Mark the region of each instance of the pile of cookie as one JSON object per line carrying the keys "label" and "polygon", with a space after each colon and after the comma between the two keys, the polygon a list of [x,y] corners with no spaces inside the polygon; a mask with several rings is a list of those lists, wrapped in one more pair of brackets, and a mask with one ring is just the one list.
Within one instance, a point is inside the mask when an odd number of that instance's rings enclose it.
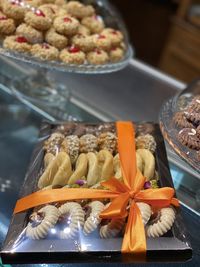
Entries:
{"label": "pile of cookie", "polygon": [[185,109],[179,112],[175,113],[173,118],[173,122],[175,126],[178,131],[177,138],[180,143],[184,146],[188,148],[198,152],[200,149],[200,95],[196,95],[191,101]]}
{"label": "pile of cookie", "polygon": [[[86,131],[84,127],[80,127],[77,131],[70,131],[70,127],[66,126],[59,126],[44,143],[43,149],[45,153],[44,158],[44,165],[41,173],[38,178],[37,189],[44,190],[64,187],[69,188],[82,188],[105,189],[101,184],[102,181],[106,181],[113,177],[123,182],[123,178],[117,146],[117,137],[114,129],[105,124],[97,128]],[[34,209],[26,228],[26,236],[31,239],[55,238],[62,239],[74,239],[81,235],[103,238],[113,238],[123,236],[126,223],[126,218],[121,219],[103,220],[100,217],[101,212],[111,204],[109,199],[100,200],[95,200],[69,201],[65,203],[58,203],[54,205],[48,205]],[[156,143],[154,138],[151,134],[137,135],[136,142],[136,150],[137,166],[146,178],[144,186],[144,190],[158,187],[158,175],[155,169],[155,157]],[[137,202],[137,205],[140,210],[147,237],[158,237],[168,232],[171,228],[175,219],[175,210],[171,207],[164,208],[159,210],[153,210],[151,206],[142,202]]]}
{"label": "pile of cookie", "polygon": [[93,6],[89,5],[85,5],[78,1],[52,0],[0,0],[0,36],[3,41],[3,47],[6,49],[29,54],[42,60],[57,61],[61,61],[68,64],[82,64],[86,63],[98,65],[99,64],[106,64],[110,62],[117,62],[123,59],[126,48],[124,42],[124,36],[119,30],[106,27],[102,17],[97,14]]}

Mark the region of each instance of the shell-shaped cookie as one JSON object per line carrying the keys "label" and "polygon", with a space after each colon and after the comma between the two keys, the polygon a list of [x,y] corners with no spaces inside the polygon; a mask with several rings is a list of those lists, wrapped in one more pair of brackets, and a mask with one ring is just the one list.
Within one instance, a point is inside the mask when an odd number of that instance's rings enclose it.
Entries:
{"label": "shell-shaped cookie", "polygon": [[75,202],[69,202],[67,203],[62,205],[59,209],[61,216],[65,218],[65,216],[67,216],[66,221],[66,226],[61,232],[60,230],[59,237],[62,239],[74,238],[81,229],[83,226],[84,222],[84,218],[85,214],[80,204],[79,204]]}
{"label": "shell-shaped cookie", "polygon": [[76,161],[78,157],[79,153],[79,140],[78,136],[74,135],[69,135],[71,136],[67,136],[62,143],[61,147],[61,151],[65,151],[68,155],[69,154],[72,164],[74,164]]}
{"label": "shell-shaped cookie", "polygon": [[80,152],[84,153],[93,152],[97,151],[98,146],[98,142],[97,137],[91,134],[87,134],[80,137]]}
{"label": "shell-shaped cookie", "polygon": [[149,150],[145,149],[137,149],[137,155],[139,154],[142,159],[143,165],[143,175],[149,180],[153,179],[155,171],[155,159],[153,155]]}
{"label": "shell-shaped cookie", "polygon": [[28,223],[26,230],[26,236],[32,239],[36,240],[45,238],[48,234],[49,230],[54,227],[57,222],[60,215],[60,213],[58,209],[54,206],[52,205],[48,205],[38,210],[40,211],[35,212],[30,216],[31,220],[32,221]]}
{"label": "shell-shaped cookie", "polygon": [[68,184],[69,185],[75,184],[78,179],[82,179],[81,178],[86,176],[87,172],[88,161],[87,156],[87,155],[83,153],[81,154],[80,154],[76,162],[76,166],[75,170],[72,175],[71,175],[69,179]]}
{"label": "shell-shaped cookie", "polygon": [[150,221],[148,225],[146,227],[146,233],[148,237],[153,237],[153,238],[161,236],[168,232],[171,228],[175,220],[175,212],[173,208],[169,207],[167,208],[162,208],[158,214],[157,218],[153,220],[153,222]]}
{"label": "shell-shaped cookie", "polygon": [[84,225],[83,231],[85,235],[89,234],[96,230],[101,221],[101,218],[99,217],[100,213],[104,210],[104,204],[99,201],[93,201],[88,205],[91,209],[91,211],[89,216],[85,222]]}
{"label": "shell-shaped cookie", "polygon": [[145,203],[141,202],[138,202],[136,203],[138,207],[139,208],[141,213],[142,219],[144,226],[147,224],[150,218],[152,213],[151,206]]}
{"label": "shell-shaped cookie", "polygon": [[102,150],[98,153],[99,167],[101,171],[100,180],[107,180],[111,178],[114,174],[113,157],[111,153],[107,150]]}

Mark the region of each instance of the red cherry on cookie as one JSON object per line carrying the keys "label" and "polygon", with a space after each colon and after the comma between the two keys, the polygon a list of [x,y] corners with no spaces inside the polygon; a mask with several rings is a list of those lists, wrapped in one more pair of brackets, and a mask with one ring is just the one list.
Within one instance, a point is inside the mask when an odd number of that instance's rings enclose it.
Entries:
{"label": "red cherry on cookie", "polygon": [[26,38],[22,36],[18,36],[15,40],[17,41],[15,42],[22,43],[27,43],[27,39]]}
{"label": "red cherry on cookie", "polygon": [[34,13],[36,14],[34,15],[45,17],[45,15],[41,10],[37,9]]}
{"label": "red cherry on cookie", "polygon": [[46,43],[44,43],[40,46],[45,49],[49,49],[50,48],[48,44]]}
{"label": "red cherry on cookie", "polygon": [[62,20],[65,22],[72,22],[72,19],[68,17],[66,17]]}
{"label": "red cherry on cookie", "polygon": [[2,16],[1,15],[0,20],[7,20],[7,17],[6,16]]}
{"label": "red cherry on cookie", "polygon": [[98,55],[102,54],[100,50],[95,50],[95,51]]}
{"label": "red cherry on cookie", "polygon": [[71,53],[76,53],[80,52],[80,49],[74,46],[71,47],[67,50]]}
{"label": "red cherry on cookie", "polygon": [[114,30],[110,32],[114,35],[118,35],[118,32]]}
{"label": "red cherry on cookie", "polygon": [[98,34],[98,39],[106,39],[106,36],[101,34],[99,36]]}

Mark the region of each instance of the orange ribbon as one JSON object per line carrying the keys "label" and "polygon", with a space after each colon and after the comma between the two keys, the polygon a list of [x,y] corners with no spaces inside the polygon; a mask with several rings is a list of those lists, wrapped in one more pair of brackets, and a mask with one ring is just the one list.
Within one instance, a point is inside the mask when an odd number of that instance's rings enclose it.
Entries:
{"label": "orange ribbon", "polygon": [[102,199],[107,198],[111,199],[111,203],[109,207],[102,212],[100,216],[105,219],[115,219],[128,217],[122,245],[122,253],[136,253],[141,255],[145,255],[146,249],[146,241],[144,227],[142,220],[141,214],[136,202],[144,202],[154,207],[158,207],[160,208],[169,206],[171,204],[175,206],[179,206],[179,203],[177,199],[173,198],[175,192],[173,188],[167,187],[156,189],[151,189],[143,190],[144,184],[146,179],[136,167],[135,138],[134,128],[131,122],[117,122],[116,124],[118,137],[118,149],[120,157],[122,172],[123,174],[124,184],[115,178],[112,178],[101,184],[109,190],[88,189],[84,188],[77,189],[73,188],[67,188],[39,191],[25,197],[17,201],[14,214],[21,212],[34,207],[46,204],[71,200],[94,199]]}

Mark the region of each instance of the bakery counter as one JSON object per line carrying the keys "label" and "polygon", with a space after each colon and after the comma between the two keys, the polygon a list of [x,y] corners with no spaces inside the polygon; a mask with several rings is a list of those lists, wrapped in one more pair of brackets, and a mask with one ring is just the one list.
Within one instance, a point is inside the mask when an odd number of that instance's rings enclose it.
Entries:
{"label": "bakery counter", "polygon": [[[72,75],[53,73],[57,79],[67,82],[72,90],[73,94],[70,105],[70,111],[74,118],[84,121],[97,121],[101,120],[106,121],[116,119],[149,120],[157,120],[159,111],[163,101],[171,96],[179,90],[183,89],[185,85],[171,78],[160,73],[137,61],[133,60],[127,68],[117,73],[96,76]],[[40,125],[43,119],[54,120],[51,115],[27,101],[20,101],[11,95],[11,91],[9,87],[9,78],[14,75],[18,75],[15,71],[23,70],[24,64],[19,68],[2,59],[0,63],[0,72],[7,72],[7,76],[1,79],[2,84],[0,87],[0,115],[1,119],[0,132],[0,222],[0,246],[1,246],[6,234],[13,209],[19,193],[35,143],[36,143]],[[198,266],[200,261],[200,238],[198,234],[199,230],[200,217],[198,212],[200,207],[200,193],[198,190],[200,181],[198,175],[196,174],[184,164],[169,150],[168,154],[170,161],[170,167],[178,197],[181,201],[183,214],[194,252],[194,256],[192,261],[185,263],[168,264],[167,266]],[[62,266],[72,266],[67,264],[59,265],[49,265],[53,267]],[[152,262],[146,266],[155,266]],[[44,263],[39,266],[49,266]],[[156,266],[163,266],[163,264],[156,264]],[[30,72],[26,67],[26,72]],[[10,71],[12,67],[12,75]]]}

